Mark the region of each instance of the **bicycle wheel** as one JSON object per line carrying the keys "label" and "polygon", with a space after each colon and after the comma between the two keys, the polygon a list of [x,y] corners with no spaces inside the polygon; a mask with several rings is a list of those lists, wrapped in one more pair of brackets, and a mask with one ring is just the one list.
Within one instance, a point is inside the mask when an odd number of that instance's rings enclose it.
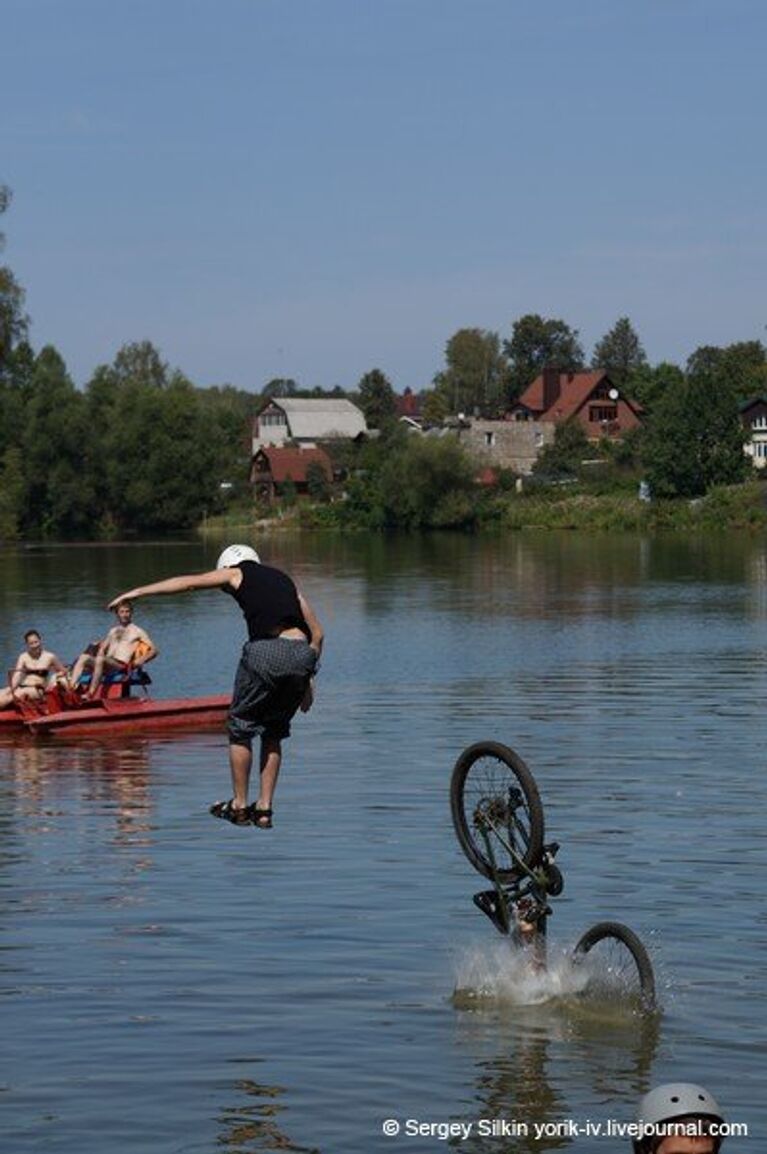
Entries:
{"label": "bicycle wheel", "polygon": [[637,935],[624,924],[612,922],[603,922],[594,925],[584,933],[576,945],[573,954],[575,964],[587,964],[591,967],[586,992],[610,998],[618,996],[638,999],[646,1011],[654,1011],[656,1003],[655,983],[652,965],[646,949]]}
{"label": "bicycle wheel", "polygon": [[538,864],[543,853],[544,821],[543,810],[535,780],[523,760],[507,746],[493,742],[481,742],[468,747],[459,757],[452,773],[450,794],[452,818],[459,843],[473,867],[486,877],[503,882],[519,878],[521,872],[514,855],[532,869]]}

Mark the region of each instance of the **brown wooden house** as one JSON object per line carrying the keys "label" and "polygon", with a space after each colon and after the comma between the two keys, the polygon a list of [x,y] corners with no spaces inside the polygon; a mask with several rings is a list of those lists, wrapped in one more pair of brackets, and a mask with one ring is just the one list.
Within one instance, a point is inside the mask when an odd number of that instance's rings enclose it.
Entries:
{"label": "brown wooden house", "polygon": [[642,423],[642,406],[615,387],[605,369],[580,372],[564,372],[554,368],[546,368],[525,390],[510,411],[509,418],[519,421],[531,420],[559,424],[572,419],[581,424],[590,439],[596,440],[602,437],[619,437]]}
{"label": "brown wooden house", "polygon": [[255,499],[263,503],[270,504],[284,493],[287,483],[292,482],[298,495],[305,495],[308,491],[307,475],[312,465],[320,467],[329,485],[333,480],[333,466],[327,453],[319,448],[279,447],[267,446],[259,449],[252,458],[250,480],[253,486]]}

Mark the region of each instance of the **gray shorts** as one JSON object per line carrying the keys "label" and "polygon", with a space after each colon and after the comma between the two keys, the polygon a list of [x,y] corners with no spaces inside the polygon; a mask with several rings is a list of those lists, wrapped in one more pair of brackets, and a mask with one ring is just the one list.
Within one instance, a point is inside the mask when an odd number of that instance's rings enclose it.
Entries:
{"label": "gray shorts", "polygon": [[254,737],[261,736],[277,740],[290,736],[290,722],[300,705],[317,664],[317,654],[306,641],[281,638],[272,638],[245,643],[236,675],[228,721],[229,743],[250,746]]}

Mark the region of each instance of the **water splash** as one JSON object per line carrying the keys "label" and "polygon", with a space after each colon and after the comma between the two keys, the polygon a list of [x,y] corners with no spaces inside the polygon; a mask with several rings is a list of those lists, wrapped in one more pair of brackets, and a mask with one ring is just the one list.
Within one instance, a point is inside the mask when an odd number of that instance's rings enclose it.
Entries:
{"label": "water splash", "polygon": [[453,1002],[462,1008],[491,1003],[509,1003],[517,1005],[538,1005],[557,999],[573,997],[585,991],[590,979],[585,967],[573,965],[569,951],[549,948],[547,968],[541,969],[535,966],[529,950],[517,947],[507,939],[468,947],[455,958],[456,978]]}

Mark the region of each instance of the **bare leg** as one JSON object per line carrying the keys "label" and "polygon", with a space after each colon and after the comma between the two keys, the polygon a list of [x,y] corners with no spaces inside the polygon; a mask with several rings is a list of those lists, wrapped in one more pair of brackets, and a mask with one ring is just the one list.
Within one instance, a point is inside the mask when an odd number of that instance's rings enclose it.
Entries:
{"label": "bare leg", "polygon": [[6,708],[13,704],[14,700],[42,700],[44,693],[42,687],[34,686],[21,686],[14,690],[9,688],[0,692],[0,708]]}
{"label": "bare leg", "polygon": [[122,663],[111,658],[107,655],[97,655],[93,664],[93,671],[87,697],[92,699],[96,696],[102,680],[105,671],[110,672],[114,670],[123,670],[126,668]]}
{"label": "bare leg", "polygon": [[[279,773],[281,762],[281,743],[279,739],[262,738],[260,760],[260,778],[259,795],[256,804],[256,809],[271,810],[273,797]],[[256,820],[256,824],[267,825],[270,820],[265,817]]]}
{"label": "bare leg", "polygon": [[93,659],[91,655],[84,653],[77,658],[71,672],[69,682],[70,687],[74,690],[78,689],[79,680],[85,669],[92,665]]}
{"label": "bare leg", "polygon": [[93,663],[93,670],[90,684],[86,696],[89,698],[93,698],[97,692],[103,676],[105,663],[105,657],[98,654]]}
{"label": "bare leg", "polygon": [[234,807],[238,809],[247,807],[248,791],[252,762],[252,750],[246,745],[230,743],[229,748],[229,754],[233,794]]}

